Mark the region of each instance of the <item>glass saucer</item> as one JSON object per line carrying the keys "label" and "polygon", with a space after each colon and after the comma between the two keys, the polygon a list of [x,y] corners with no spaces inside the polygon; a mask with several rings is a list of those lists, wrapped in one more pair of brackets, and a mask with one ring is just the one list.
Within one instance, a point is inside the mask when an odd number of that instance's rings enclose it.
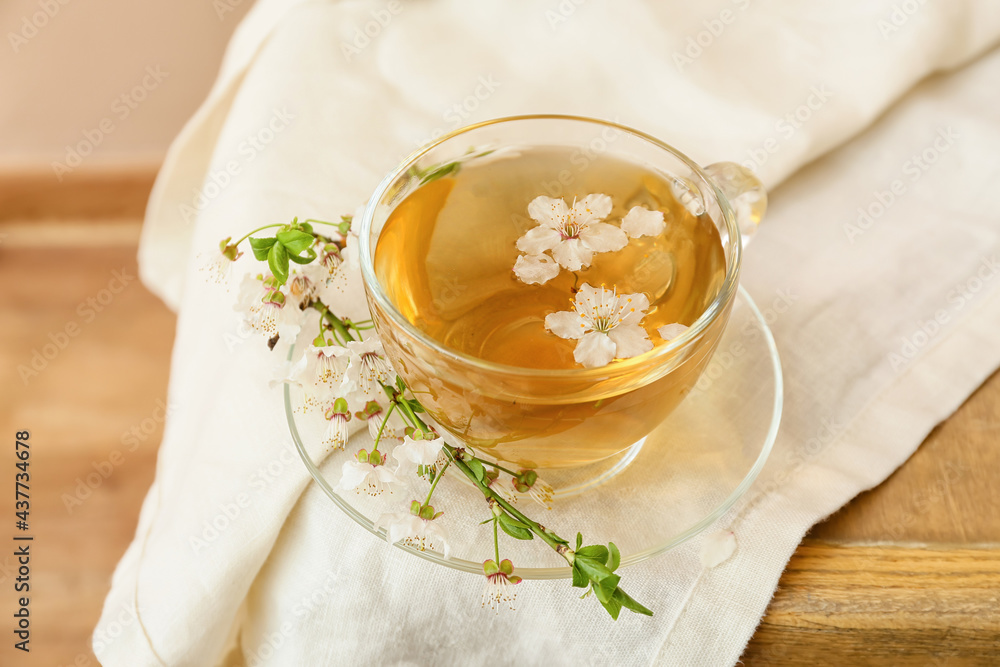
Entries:
{"label": "glass saucer", "polygon": [[[637,563],[677,546],[711,525],[747,491],[766,462],[777,434],[783,403],[781,365],[765,316],[741,286],[729,322],[712,359],[695,388],[664,422],[641,442],[611,460],[572,470],[540,471],[540,475],[558,490],[551,511],[532,502],[528,496],[518,494],[517,508],[571,542],[580,531],[586,544],[615,542],[622,554],[622,566]],[[290,433],[306,468],[326,495],[355,522],[384,540],[386,535],[373,524],[383,512],[398,512],[413,499],[423,500],[428,488],[425,482],[415,495],[370,497],[352,492],[338,494],[334,489],[343,463],[360,447],[371,447],[367,429],[353,436],[347,452],[324,453],[320,443],[324,420],[296,413],[296,392],[286,383],[284,398]],[[431,500],[449,534],[450,557],[404,545],[396,547],[442,566],[482,575],[482,561],[493,556],[492,525],[478,522],[491,516],[481,494],[459,474],[445,475]],[[570,578],[571,572],[564,560],[539,540],[518,541],[501,534],[501,556],[513,560],[519,576],[529,579]]]}

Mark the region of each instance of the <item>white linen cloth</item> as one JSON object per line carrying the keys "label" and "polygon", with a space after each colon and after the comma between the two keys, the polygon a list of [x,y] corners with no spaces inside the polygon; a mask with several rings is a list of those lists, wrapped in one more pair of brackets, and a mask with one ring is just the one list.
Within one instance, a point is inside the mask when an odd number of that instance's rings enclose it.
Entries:
{"label": "white linen cloth", "polygon": [[[239,335],[230,308],[235,296],[206,285],[194,257],[213,250],[221,238],[295,216],[329,217],[354,210],[399,158],[437,130],[503,114],[553,112],[612,118],[662,137],[702,163],[752,160],[769,188],[865,128],[920,79],[937,70],[957,67],[987,50],[1000,34],[1000,6],[994,2],[902,3],[890,1],[657,3],[628,0],[612,3],[424,2],[302,2],[261,0],[235,35],[218,84],[172,148],[151,199],[140,254],[144,282],[179,312],[168,421],[154,483],[143,507],[135,540],[121,560],[93,640],[103,665],[550,664],[730,665],[737,660],[765,609],[785,564],[808,527],[887,476],[1000,363],[999,216],[990,196],[1000,174],[1000,52],[993,52],[956,73],[921,84],[863,135],[801,171],[772,194],[771,209],[746,258],[743,283],[764,309],[770,308],[786,377],[785,417],[771,460],[755,486],[717,525],[736,532],[735,555],[714,569],[701,568],[697,540],[626,571],[627,588],[657,611],[653,618],[627,616],[612,624],[595,602],[577,600],[567,581],[523,583],[515,614],[480,611],[477,580],[389,548],[343,516],[323,497],[291,450],[279,390],[269,390],[262,346]],[[344,48],[373,21],[379,26],[358,54]],[[271,139],[257,151],[246,143],[271,123]],[[703,51],[691,63],[680,62],[691,38]]]}

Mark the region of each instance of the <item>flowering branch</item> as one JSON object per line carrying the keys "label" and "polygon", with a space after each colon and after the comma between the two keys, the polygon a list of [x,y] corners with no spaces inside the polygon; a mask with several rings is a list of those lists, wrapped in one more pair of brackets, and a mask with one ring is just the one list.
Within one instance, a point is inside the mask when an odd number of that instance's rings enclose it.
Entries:
{"label": "flowering branch", "polygon": [[[356,236],[351,229],[353,216],[343,216],[338,223],[313,219],[261,226],[233,243],[227,237],[219,246],[223,268],[243,255],[238,246],[248,241],[256,260],[268,263],[270,275],[248,276],[244,286],[250,295],[241,301],[250,325],[264,334],[272,350],[281,336],[297,336],[302,312],[319,312],[319,332],[295,369],[306,393],[306,406],[319,407],[329,423],[324,443],[343,450],[347,443],[353,403],[364,407],[354,414],[367,422],[374,441],[371,451],[361,450],[344,464],[338,491],[366,489],[373,495],[403,486],[399,477],[405,466],[416,466],[418,474],[426,475],[431,486],[423,502],[413,499],[404,511],[382,515],[375,524],[384,525],[390,542],[406,541],[423,549],[429,542],[441,542],[448,557],[446,534],[436,521],[441,515],[430,504],[436,488],[450,467],[463,473],[482,494],[491,514],[494,536],[494,559],[484,561],[483,571],[490,588],[483,603],[513,602],[511,586],[521,583],[509,559],[500,559],[499,530],[518,540],[540,539],[572,567],[572,585],[592,592],[615,620],[623,608],[649,616],[653,613],[626,594],[619,585],[620,554],[615,544],[583,546],[580,533],[574,545],[514,507],[515,496],[498,483],[501,471],[510,475],[511,490],[531,496],[546,506],[554,493],[533,470],[515,471],[481,457],[466,448],[448,445],[420,415],[426,411],[390,367],[376,335],[365,339],[361,332],[374,328],[370,319],[342,316],[346,308],[336,302],[346,294],[360,291],[360,283],[348,289],[343,281],[357,278]],[[459,170],[460,161],[418,174],[425,182]],[[398,464],[393,472],[387,466],[389,455],[378,449],[387,437],[401,441],[390,453]],[[333,237],[314,232],[313,223],[336,229]],[[272,238],[252,236],[268,228],[277,230]],[[377,400],[383,393],[388,402],[387,409]],[[400,428],[390,425],[391,418],[400,423]]]}

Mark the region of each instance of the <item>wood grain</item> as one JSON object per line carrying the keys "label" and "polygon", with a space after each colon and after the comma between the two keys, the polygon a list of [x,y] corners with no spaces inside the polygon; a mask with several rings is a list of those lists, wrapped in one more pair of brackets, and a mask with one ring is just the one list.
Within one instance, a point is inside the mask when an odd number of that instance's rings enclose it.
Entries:
{"label": "wood grain", "polygon": [[[13,653],[9,642],[0,643],[0,664],[96,665],[88,645],[115,565],[131,539],[143,497],[152,479],[161,429],[157,402],[165,396],[175,317],[134,279],[88,321],[87,302],[107,291],[116,271],[134,276],[137,221],[120,220],[126,233],[114,233],[102,244],[36,244],[61,230],[89,239],[86,230],[46,229],[37,220],[0,226],[0,374],[0,422],[6,435],[24,427],[32,430],[32,531],[36,536],[32,575],[34,584],[32,653],[28,661]],[[995,375],[951,418],[934,432],[911,459],[884,484],[863,495],[814,530],[790,562],[771,605],[742,660],[749,665],[1000,665],[1000,554],[1000,505],[994,479],[1000,464],[1000,375]],[[37,375],[24,381],[17,372],[73,321],[80,329]],[[0,555],[0,588],[10,586],[11,562]],[[12,516],[11,499],[0,493],[0,516]],[[11,595],[0,596],[0,614],[10,619]],[[12,470],[11,448],[3,447],[0,465]],[[106,477],[100,474],[117,451],[121,460]],[[129,434],[141,436],[133,449]]]}
{"label": "wood grain", "polygon": [[[98,248],[32,247],[18,232],[8,232],[7,243],[0,243],[0,322],[0,423],[4,440],[0,464],[4,471],[14,471],[12,439],[15,430],[31,429],[31,514],[29,534],[34,535],[31,580],[32,646],[30,656],[19,655],[8,641],[0,642],[0,665],[95,665],[88,644],[115,566],[133,535],[140,505],[153,476],[163,422],[157,401],[164,399],[175,320],[173,315],[134,278],[105,304],[115,272],[127,277],[136,275],[134,243]],[[13,550],[5,546],[0,552],[0,616],[12,619]],[[22,379],[17,367],[30,365],[35,352],[42,353],[73,322],[80,328],[35,374]],[[0,493],[0,517],[13,517],[12,494]],[[7,488],[13,483],[11,473],[2,474],[0,484]],[[11,626],[5,621],[0,627],[6,637]],[[13,533],[12,520],[3,532]]]}
{"label": "wood grain", "polygon": [[838,542],[879,543],[978,544],[1000,548],[1000,487],[996,476],[1000,468],[1000,373],[996,373],[966,401],[953,417],[936,427],[906,464],[873,491],[862,494],[849,505],[812,530],[811,536],[817,539]]}
{"label": "wood grain", "polygon": [[776,665],[995,665],[1000,657],[1000,552],[982,549],[838,546],[809,540],[801,544],[782,577],[779,590],[742,660],[752,666]]}
{"label": "wood grain", "polygon": [[133,167],[93,167],[81,168],[63,176],[61,181],[52,171],[0,171],[0,223],[18,220],[41,220],[56,221],[69,219],[108,218],[125,219],[133,221],[142,217],[157,170],[157,164],[137,169]]}

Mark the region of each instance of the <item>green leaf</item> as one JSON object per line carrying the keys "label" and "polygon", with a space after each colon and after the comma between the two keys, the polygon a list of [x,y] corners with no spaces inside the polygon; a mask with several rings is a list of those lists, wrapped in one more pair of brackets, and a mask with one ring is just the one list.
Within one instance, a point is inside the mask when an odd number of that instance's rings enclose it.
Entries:
{"label": "green leaf", "polygon": [[523,522],[509,515],[505,514],[501,517],[501,520],[506,520],[509,524],[528,530],[529,526]]}
{"label": "green leaf", "polygon": [[270,247],[267,258],[270,270],[280,284],[285,284],[288,277],[288,273],[289,261],[287,252],[284,246],[280,243],[276,243]]}
{"label": "green leaf", "polygon": [[292,255],[298,255],[313,244],[315,240],[312,235],[302,231],[296,230],[286,230],[277,233],[276,238],[287,250]]}
{"label": "green leaf", "polygon": [[593,545],[576,550],[577,556],[580,557],[591,558],[603,564],[607,563],[609,552],[607,548],[601,545]]}
{"label": "green leaf", "polygon": [[626,608],[636,613],[637,613],[649,616],[653,616],[653,612],[626,594],[621,588],[617,588],[612,598]]}
{"label": "green leaf", "polygon": [[263,261],[267,259],[270,248],[277,242],[277,238],[265,238],[259,239],[251,237],[250,236],[249,241],[255,257],[258,261]]}
{"label": "green leaf", "polygon": [[617,547],[613,542],[609,542],[610,561],[608,564],[608,566],[611,571],[615,571],[619,567],[620,563],[620,553]]}
{"label": "green leaf", "polygon": [[606,609],[611,616],[613,620],[617,621],[619,615],[621,610],[621,603],[615,598],[613,597],[606,602],[601,601],[602,606]]}
{"label": "green leaf", "polygon": [[526,525],[516,520],[505,513],[499,515],[499,524],[501,529],[507,534],[515,539],[524,540],[530,540],[534,537]]}
{"label": "green leaf", "polygon": [[604,586],[599,586],[596,584],[591,584],[591,588],[593,588],[598,600],[603,604],[610,600],[615,593],[615,588],[608,588]]}
{"label": "green leaf", "polygon": [[420,185],[424,185],[428,183],[456,173],[460,170],[460,163],[456,161],[444,164],[433,168],[424,174],[423,175],[420,181]]}
{"label": "green leaf", "polygon": [[620,577],[611,571],[603,564],[589,558],[578,556],[575,561],[575,565],[591,580],[604,587],[613,589],[618,583]]}
{"label": "green leaf", "polygon": [[302,230],[309,234],[313,234],[314,232],[313,228],[311,224],[307,222],[304,222],[299,224]]}
{"label": "green leaf", "polygon": [[306,249],[306,256],[298,256],[290,254],[289,259],[294,262],[301,265],[308,264],[316,259],[317,255],[314,249],[311,247]]}
{"label": "green leaf", "polygon": [[572,587],[587,588],[590,582],[586,575],[575,566],[572,569]]}
{"label": "green leaf", "polygon": [[576,542],[576,546],[575,551],[578,551],[581,547],[583,539],[582,537],[582,533],[578,532]]}
{"label": "green leaf", "polygon": [[481,462],[477,459],[471,459],[466,463],[477,479],[481,482],[484,480],[485,474],[485,470]]}

